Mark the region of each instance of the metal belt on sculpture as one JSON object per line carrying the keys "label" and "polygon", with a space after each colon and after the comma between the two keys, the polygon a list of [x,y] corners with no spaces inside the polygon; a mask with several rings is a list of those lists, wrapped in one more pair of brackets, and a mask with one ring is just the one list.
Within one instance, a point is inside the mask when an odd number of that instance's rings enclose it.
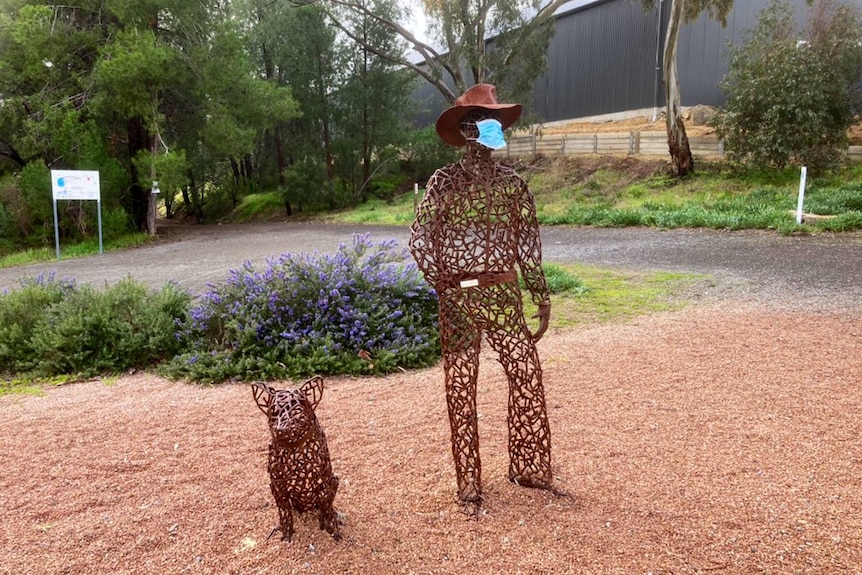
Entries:
{"label": "metal belt on sculpture", "polygon": [[258,406],[268,418],[271,439],[269,447],[268,467],[271,488],[279,513],[279,525],[271,532],[282,531],[282,539],[290,541],[294,532],[292,512],[301,513],[312,510],[318,510],[320,529],[328,532],[337,540],[341,539],[337,514],[332,506],[339,483],[338,479],[333,473],[326,438],[314,412],[322,396],[324,382],[319,375],[305,382],[299,389],[277,390],[265,383],[252,383],[253,396]]}
{"label": "metal belt on sculpture", "polygon": [[[534,200],[523,178],[491,158],[492,150],[505,146],[502,133],[520,117],[521,105],[497,103],[495,86],[480,83],[467,91],[437,119],[436,128],[440,137],[450,145],[467,147],[461,161],[437,170],[430,180],[411,229],[410,251],[429,284],[437,291],[446,394],[459,499],[477,512],[482,502],[481,471],[476,400],[480,345],[483,333],[504,368],[509,386],[508,419],[509,479],[522,486],[553,490],[550,435],[540,361],[535,344],[547,330],[550,311],[549,292],[542,268],[541,245]],[[532,334],[526,322],[517,275],[518,269],[538,311],[539,328]]]}

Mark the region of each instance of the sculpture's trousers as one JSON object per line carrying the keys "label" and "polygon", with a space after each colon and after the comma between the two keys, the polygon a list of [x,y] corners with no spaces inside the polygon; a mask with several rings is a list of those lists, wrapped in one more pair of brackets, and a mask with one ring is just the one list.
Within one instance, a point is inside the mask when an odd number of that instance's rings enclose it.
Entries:
{"label": "sculpture's trousers", "polygon": [[481,337],[483,333],[491,346],[498,354],[509,383],[508,423],[509,479],[523,486],[551,488],[552,482],[550,451],[550,433],[538,354],[525,320],[520,291],[514,282],[483,287],[448,289],[439,294],[441,339],[453,455],[456,469],[459,499],[466,502],[481,502],[481,465],[479,452],[476,395]]}

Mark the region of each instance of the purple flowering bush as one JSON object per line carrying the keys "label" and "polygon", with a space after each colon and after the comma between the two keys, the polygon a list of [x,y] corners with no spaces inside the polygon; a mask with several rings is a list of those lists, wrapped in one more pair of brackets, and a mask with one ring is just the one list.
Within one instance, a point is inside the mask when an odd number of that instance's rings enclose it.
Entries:
{"label": "purple flowering bush", "polygon": [[162,367],[162,374],[213,383],[230,379],[263,379],[297,377],[313,374],[359,374],[391,372],[396,369],[428,366],[437,361],[440,353],[436,295],[409,261],[406,251],[397,249],[394,240],[373,245],[368,234],[354,236],[353,246],[341,245],[333,255],[286,254],[268,260],[265,270],[258,271],[247,261],[241,269],[232,271],[224,283],[211,286],[191,310],[180,331],[187,350]]}

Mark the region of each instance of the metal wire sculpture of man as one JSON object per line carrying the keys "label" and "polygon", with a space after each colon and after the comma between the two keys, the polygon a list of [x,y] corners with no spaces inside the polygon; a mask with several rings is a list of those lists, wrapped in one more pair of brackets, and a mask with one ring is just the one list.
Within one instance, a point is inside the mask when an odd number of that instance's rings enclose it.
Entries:
{"label": "metal wire sculpture of man", "polygon": [[[494,85],[478,84],[464,93],[437,119],[436,131],[447,144],[467,147],[461,160],[436,171],[429,181],[411,230],[410,251],[429,284],[437,291],[446,393],[459,500],[477,512],[482,502],[482,493],[476,400],[479,357],[482,334],[499,357],[509,383],[508,418],[509,479],[521,486],[553,490],[550,435],[540,361],[535,344],[547,330],[550,313],[549,292],[541,263],[541,244],[534,199],[524,180],[511,169],[492,159],[492,149],[505,146],[502,131],[518,120],[522,107],[517,104],[498,104]],[[526,323],[517,275],[518,268],[538,310],[539,327],[533,334]]]}

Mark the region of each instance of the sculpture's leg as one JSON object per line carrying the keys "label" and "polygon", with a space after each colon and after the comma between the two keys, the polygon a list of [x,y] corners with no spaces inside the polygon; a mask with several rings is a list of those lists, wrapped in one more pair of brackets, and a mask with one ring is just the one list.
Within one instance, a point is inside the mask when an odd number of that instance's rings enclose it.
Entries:
{"label": "sculpture's leg", "polygon": [[506,373],[509,385],[508,425],[509,431],[510,480],[522,486],[552,489],[550,430],[542,380],[542,370],[537,350],[524,319],[520,295],[516,287],[512,285],[501,286],[494,317],[497,328],[488,328],[488,339],[493,348],[498,352],[500,361]]}
{"label": "sculpture's leg", "polygon": [[292,517],[292,510],[288,492],[284,487],[284,475],[286,464],[285,460],[279,456],[278,450],[270,442],[268,461],[268,471],[270,475],[270,485],[279,515],[279,525],[273,529],[268,538],[272,536],[275,532],[280,530],[283,533],[280,539],[290,541],[294,533]]}
{"label": "sculpture's leg", "polygon": [[510,464],[509,469],[509,480],[523,486],[550,489],[554,488],[551,464],[551,453],[550,430],[542,380],[542,371],[535,345],[530,341],[519,338],[510,346],[508,354],[501,354],[501,360],[509,381],[509,400],[508,415]]}
{"label": "sculpture's leg", "polygon": [[340,541],[342,537],[340,533],[337,517],[333,504],[339,483],[338,477],[333,474],[330,478],[325,498],[321,504],[319,516],[319,525],[321,530],[324,530],[333,536],[336,541]]}
{"label": "sculpture's leg", "polygon": [[459,499],[464,503],[474,505],[477,510],[482,501],[481,476],[476,399],[476,389],[479,361],[480,333],[456,303],[441,296],[440,313],[440,327],[448,412],[449,416],[453,457],[455,465]]}
{"label": "sculpture's leg", "polygon": [[291,505],[287,494],[282,491],[279,487],[279,482],[273,480],[271,483],[271,489],[277,505],[279,516],[279,526],[273,530],[273,534],[277,529],[282,532],[282,540],[291,541],[294,531]]}

